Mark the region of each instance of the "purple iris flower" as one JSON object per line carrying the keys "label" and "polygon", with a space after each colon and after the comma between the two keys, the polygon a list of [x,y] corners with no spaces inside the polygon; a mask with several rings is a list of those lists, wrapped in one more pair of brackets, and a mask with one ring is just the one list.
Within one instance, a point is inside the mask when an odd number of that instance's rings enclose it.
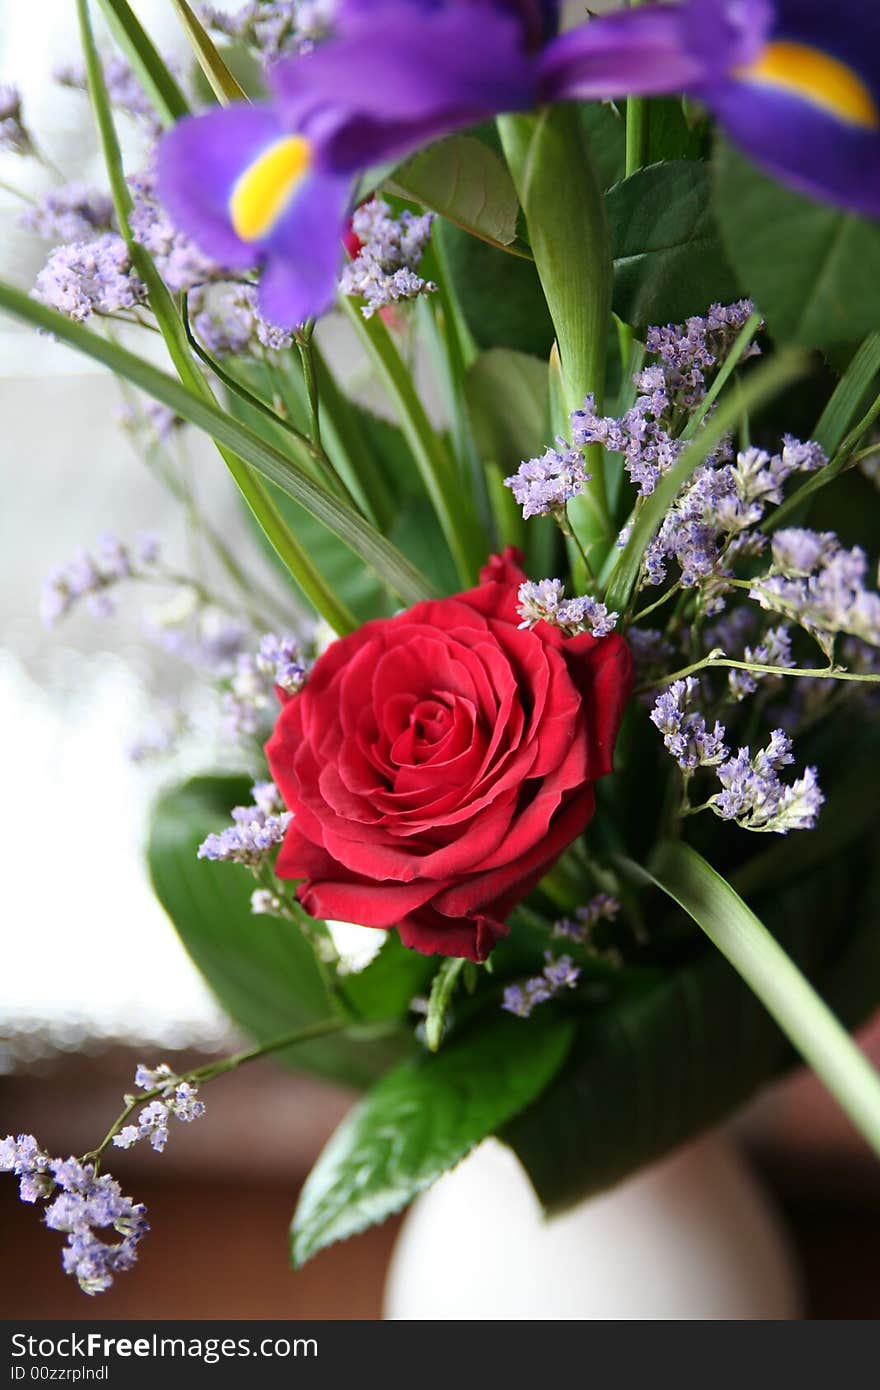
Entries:
{"label": "purple iris flower", "polygon": [[332,36],[311,51],[273,66],[269,75],[274,99],[186,119],[163,138],[158,151],[159,191],[174,221],[209,255],[231,270],[261,269],[261,312],[278,325],[292,326],[327,309],[334,295],[344,227],[357,174],[369,166],[401,158],[439,137],[504,112],[529,109],[540,103],[686,91],[711,109],[732,138],[762,166],[802,190],[872,216],[880,216],[880,0],[681,0],[680,4],[652,4],[604,16],[557,37],[558,0],[340,0]]}
{"label": "purple iris flower", "polygon": [[778,178],[806,193],[874,217],[880,216],[880,3],[876,0],[684,0],[680,5],[656,4],[612,14],[562,36],[545,49],[541,59],[541,90],[544,100],[597,99],[686,91],[710,109],[730,136],[748,155]]}
{"label": "purple iris flower", "polygon": [[159,191],[172,219],[208,254],[232,271],[261,267],[260,300],[265,318],[290,327],[324,311],[332,301],[341,258],[341,243],[355,176],[369,165],[399,158],[441,136],[506,111],[531,107],[537,100],[537,50],[545,33],[555,25],[555,4],[539,0],[341,0],[333,37],[306,54],[274,66],[269,73],[273,101],[232,107],[181,121],[159,144],[158,155]]}

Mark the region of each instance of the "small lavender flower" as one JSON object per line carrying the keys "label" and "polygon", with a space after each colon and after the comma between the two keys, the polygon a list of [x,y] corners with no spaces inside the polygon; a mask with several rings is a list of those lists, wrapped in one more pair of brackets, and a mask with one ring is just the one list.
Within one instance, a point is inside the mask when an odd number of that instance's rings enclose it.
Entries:
{"label": "small lavender flower", "polygon": [[796,621],[817,640],[830,661],[837,635],[844,633],[873,645],[880,645],[880,595],[867,589],[868,559],[862,548],[845,549],[834,534],[792,528],[776,532],[772,542],[773,566],[769,574],[754,580],[749,594],[766,610],[777,612]]}
{"label": "small lavender flower", "polygon": [[279,687],[285,694],[290,695],[297,693],[305,682],[307,672],[302,660],[299,644],[292,636],[286,635],[266,634],[261,640],[255,660],[258,670],[270,678],[273,685]]}
{"label": "small lavender flower", "polygon": [[703,716],[691,709],[700,688],[700,682],[691,676],[683,680],[676,681],[658,696],[650,715],[652,721],[664,736],[664,745],[684,772],[690,773],[700,766],[708,767],[720,764],[728,756],[724,741],[726,731],[718,721],[710,731]]}
{"label": "small lavender flower", "polygon": [[259,353],[259,349],[279,352],[290,346],[293,340],[292,333],[268,322],[259,313],[256,286],[249,284],[223,282],[213,285],[200,285],[190,296],[193,329],[211,355],[218,358]]}
{"label": "small lavender flower", "polygon": [[187,292],[198,286],[223,278],[229,271],[203,253],[194,241],[176,229],[159,200],[156,191],[156,177],[154,169],[149,166],[128,179],[133,204],[130,216],[131,229],[135,240],[149,251],[161,276],[173,292]]}
{"label": "small lavender flower", "polygon": [[[744,650],[744,660],[752,663],[790,668],[795,665],[791,655],[791,640],[789,630],[784,624],[767,631],[761,641],[755,646],[746,646]],[[768,679],[767,675],[731,669],[729,673],[729,687],[731,695],[738,701],[755,692],[758,681]]]}
{"label": "small lavender flower", "polygon": [[406,211],[396,218],[387,203],[377,197],[355,210],[352,220],[352,232],[361,244],[356,256],[345,268],[340,279],[340,289],[344,294],[365,299],[362,311],[365,318],[370,318],[379,310],[405,300],[411,300],[422,294],[436,291],[437,286],[418,275],[417,270],[430,238],[434,216],[430,213],[419,215]]}
{"label": "small lavender flower", "polygon": [[735,821],[743,828],[753,831],[785,834],[792,830],[813,829],[824,799],[818,784],[816,769],[811,767],[792,784],[785,785],[778,776],[780,769],[793,762],[791,739],[779,728],[772,733],[769,745],[752,757],[749,747],[743,748],[720,767],[717,774],[723,790],[711,799],[710,807],[719,817]]}
{"label": "small lavender flower", "polygon": [[[126,61],[115,53],[102,58],[102,70],[109,100],[112,105],[135,119],[152,135],[159,136],[162,127],[148,98],[133,70]],[[52,75],[55,82],[64,87],[88,93],[88,80],[85,65],[81,60],[56,66]],[[166,60],[166,64],[174,70],[178,67],[174,62]]]}
{"label": "small lavender flower", "polygon": [[517,502],[522,507],[525,520],[534,516],[553,514],[561,518],[568,502],[583,492],[592,475],[587,472],[583,456],[579,449],[569,447],[561,435],[557,440],[560,449],[547,448],[544,455],[522,462],[517,472],[504,480],[505,485],[511,489]]}
{"label": "small lavender flower", "polygon": [[229,738],[239,739],[258,735],[265,721],[266,711],[277,706],[277,690],[288,696],[298,693],[305,682],[307,672],[297,640],[288,635],[265,634],[255,655],[243,652],[238,655],[232,672],[229,689],[223,696],[224,727]]}
{"label": "small lavender flower", "polygon": [[33,150],[33,143],[23,120],[21,95],[17,87],[11,84],[0,84],[0,150],[22,155],[30,154]]}
{"label": "small lavender flower", "polygon": [[250,0],[239,9],[230,13],[211,4],[200,5],[201,22],[216,32],[237,40],[251,48],[268,64],[282,57],[305,52],[329,32],[335,11],[336,0]]}
{"label": "small lavender flower", "polygon": [[613,921],[620,912],[620,902],[610,894],[603,892],[593,897],[588,903],[576,909],[573,919],[564,918],[553,923],[552,936],[557,939],[565,939],[581,945],[590,945],[597,925],[603,921]]}
{"label": "small lavender flower", "polygon": [[502,1004],[504,1010],[522,1018],[529,1017],[537,1005],[546,1002],[565,990],[575,988],[581,973],[580,968],[574,965],[570,956],[565,955],[555,958],[549,950],[545,955],[545,965],[542,973],[519,984],[514,984],[506,987]]}
{"label": "small lavender flower", "polygon": [[[747,299],[728,306],[713,304],[705,317],[693,316],[685,324],[649,328],[646,343],[648,353],[659,358],[664,370],[667,390],[678,409],[690,411],[702,402],[706,394],[708,373],[726,357],[736,338],[754,311],[754,305]],[[760,349],[752,343],[743,358],[760,354]]]}
{"label": "small lavender flower", "polygon": [[32,294],[35,299],[79,322],[87,320],[92,314],[113,315],[133,310],[146,301],[146,288],[133,271],[125,242],[115,233],[107,232],[93,239],[59,246],[50,255],[45,266],[38,274]]}
{"label": "small lavender flower", "polygon": [[[0,1171],[14,1172],[21,1179],[21,1199],[29,1202],[54,1197],[46,1206],[44,1219],[48,1228],[67,1234],[67,1244],[62,1253],[63,1269],[77,1279],[84,1292],[93,1295],[110,1287],[116,1274],[132,1267],[136,1259],[139,1241],[148,1229],[145,1207],[122,1194],[119,1184],[109,1175],[96,1176],[94,1166],[72,1158],[51,1158],[31,1135],[9,1136],[0,1143]],[[95,1234],[95,1230],[112,1231],[123,1237],[121,1241],[108,1242]]]}
{"label": "small lavender flower", "polygon": [[527,581],[520,585],[518,593],[518,611],[522,617],[521,628],[532,628],[539,620],[560,628],[568,637],[587,632],[598,638],[609,635],[614,629],[619,615],[615,612],[609,613],[606,605],[588,596],[565,599],[563,583],[557,579],[547,579],[536,582]]}
{"label": "small lavender flower", "polygon": [[122,581],[138,576],[137,562],[147,570],[156,564],[158,557],[154,539],[148,538],[134,551],[114,536],[108,534],[100,538],[94,555],[84,549],[77,550],[69,564],[53,569],[43,587],[40,603],[40,614],[45,625],[53,626],[82,600],[86,600],[94,617],[105,617],[114,611],[113,599],[109,591]]}
{"label": "small lavender flower", "polygon": [[168,1120],[173,1117],[184,1123],[189,1123],[205,1114],[205,1105],[198,1097],[198,1087],[191,1082],[178,1078],[164,1062],[152,1070],[141,1064],[136,1068],[135,1083],[138,1088],[151,1091],[161,1088],[161,1098],[154,1099],[140,1109],[136,1124],[124,1126],[113,1138],[114,1145],[120,1148],[128,1148],[138,1141],[147,1138],[156,1152],[163,1152],[169,1137]]}
{"label": "small lavender flower", "polygon": [[255,803],[249,806],[232,808],[231,816],[233,824],[220,832],[209,835],[199,847],[198,857],[220,862],[242,863],[253,869],[260,868],[274,849],[280,844],[293,817],[289,811],[277,809],[284,805],[272,783],[257,783],[254,787]]}
{"label": "small lavender flower", "polygon": [[76,182],[43,193],[34,204],[28,206],[19,216],[19,224],[23,229],[41,237],[53,244],[87,242],[115,229],[116,224],[113,203],[109,195],[84,183]]}
{"label": "small lavender flower", "polygon": [[675,463],[684,446],[670,435],[664,412],[669,409],[670,401],[663,384],[664,378],[661,368],[652,368],[635,377],[637,388],[644,390],[630,410],[620,419],[598,416],[592,394],[586,397],[582,408],[571,414],[572,441],[581,448],[599,444],[609,452],[623,455],[625,469],[643,497],[652,494],[660,479]]}

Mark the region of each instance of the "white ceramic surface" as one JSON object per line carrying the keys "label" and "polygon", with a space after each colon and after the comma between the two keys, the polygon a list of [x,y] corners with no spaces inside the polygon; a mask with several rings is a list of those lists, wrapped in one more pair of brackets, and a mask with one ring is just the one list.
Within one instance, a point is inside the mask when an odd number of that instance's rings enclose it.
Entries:
{"label": "white ceramic surface", "polygon": [[740,1320],[797,1318],[801,1315],[797,1274],[779,1220],[746,1164],[726,1141],[708,1137],[627,1182],[550,1221],[543,1221],[535,1194],[513,1153],[496,1141],[488,1141],[416,1202],[405,1222],[394,1253],[386,1290],[386,1319]]}

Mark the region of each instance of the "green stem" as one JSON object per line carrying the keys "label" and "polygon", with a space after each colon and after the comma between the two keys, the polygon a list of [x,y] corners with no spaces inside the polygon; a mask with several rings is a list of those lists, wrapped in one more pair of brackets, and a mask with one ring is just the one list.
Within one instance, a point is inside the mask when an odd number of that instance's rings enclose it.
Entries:
{"label": "green stem", "polygon": [[462,582],[469,584],[475,582],[480,565],[485,561],[488,545],[474,509],[460,494],[458,470],[442,439],[431,424],[411,377],[385,325],[377,315],[365,320],[358,302],[343,294],[338,301],[383,383],[397,413],[399,421],[448,544]]}
{"label": "green stem", "polygon": [[761,675],[813,679],[830,679],[847,682],[880,684],[880,675],[874,674],[853,672],[834,666],[813,669],[791,668],[710,656],[663,677],[661,682],[656,681],[637,688],[634,694],[644,694],[704,670],[719,669],[735,669]]}
{"label": "green stem", "polygon": [[733,889],[697,852],[679,841],[661,845],[653,861],[651,874],[626,859],[618,862],[634,877],[654,883],[683,908],[728,960],[771,1014],[787,1037],[826,1085],[875,1152],[880,1156],[880,1077],[849,1035],[776,940]]}
{"label": "green stem", "polygon": [[[535,262],[555,329],[563,377],[563,403],[565,418],[554,422],[561,433],[568,434],[568,414],[581,406],[586,395],[593,394],[598,410],[603,406],[608,338],[611,324],[612,260],[604,197],[585,132],[575,107],[560,105],[532,115],[507,115],[497,120],[503,148],[526,218]],[[592,481],[581,496],[573,500],[570,511],[572,527],[585,551],[599,541],[605,551],[613,542],[606,492],[604,450],[593,445],[585,452]]]}
{"label": "green stem", "polygon": [[448,1008],[456,983],[465,963],[464,958],[448,958],[438,969],[433,980],[430,995],[425,1027],[425,1036],[428,1050],[435,1054],[439,1049]]}
{"label": "green stem", "polygon": [[98,1160],[128,1119],[144,1105],[165,1095],[170,1082],[204,1083],[250,1062],[296,1045],[310,1041],[344,1030],[347,1024],[345,1019],[334,1017],[305,1026],[267,1042],[232,1055],[217,1062],[204,1065],[175,1076],[159,1086],[131,1098],[98,1146],[83,1156],[83,1161]]}

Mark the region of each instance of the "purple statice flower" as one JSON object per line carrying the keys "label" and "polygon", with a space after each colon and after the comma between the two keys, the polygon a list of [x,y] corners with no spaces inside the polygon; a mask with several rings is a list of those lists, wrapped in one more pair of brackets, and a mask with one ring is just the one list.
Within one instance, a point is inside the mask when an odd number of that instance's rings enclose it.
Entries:
{"label": "purple statice flower", "polygon": [[128,1148],[145,1137],[157,1152],[163,1152],[169,1136],[168,1121],[173,1117],[184,1123],[189,1123],[205,1114],[205,1105],[198,1097],[198,1086],[175,1075],[165,1063],[151,1070],[140,1063],[135,1074],[135,1083],[138,1088],[152,1092],[161,1090],[161,1096],[144,1105],[138,1114],[137,1123],[125,1126],[113,1138],[114,1146]]}
{"label": "purple statice flower", "polygon": [[576,909],[573,919],[564,918],[553,923],[552,936],[557,939],[565,939],[581,945],[590,945],[596,928],[602,921],[614,921],[620,910],[620,902],[610,894],[603,892],[593,897],[588,903]]}
{"label": "purple statice flower", "polygon": [[53,244],[87,242],[115,229],[116,221],[112,199],[103,191],[81,182],[75,182],[47,191],[19,215],[19,224],[22,228],[39,236]]}
{"label": "purple statice flower", "polygon": [[31,153],[33,148],[31,138],[23,121],[21,96],[18,88],[11,84],[0,84],[0,150],[22,155]]}
{"label": "purple statice flower", "polygon": [[132,269],[128,250],[122,238],[115,233],[107,232],[91,240],[62,245],[53,250],[45,266],[38,274],[32,294],[35,299],[79,322],[87,320],[92,314],[111,315],[133,310],[146,301],[146,288]]}
{"label": "purple statice flower", "polygon": [[526,980],[521,984],[513,984],[505,988],[502,1007],[506,1011],[522,1018],[529,1017],[537,1005],[546,1002],[567,989],[575,988],[581,973],[580,968],[574,965],[570,956],[564,955],[557,958],[549,951],[545,953],[545,965],[541,974]]}
{"label": "purple statice flower", "polygon": [[158,554],[154,538],[147,537],[133,548],[126,545],[116,537],[108,534],[100,538],[94,554],[81,548],[67,564],[52,571],[44,583],[40,603],[41,618],[46,626],[52,626],[69,613],[80,600],[85,600],[92,615],[103,619],[115,610],[110,590],[127,579],[140,577],[142,570],[156,565]]}
{"label": "purple statice flower", "polygon": [[748,747],[742,748],[718,768],[717,775],[723,789],[710,800],[711,809],[722,819],[733,820],[743,828],[752,831],[785,834],[792,830],[813,829],[824,799],[818,784],[816,768],[807,768],[803,776],[790,784],[784,784],[779,777],[780,770],[793,762],[791,739],[778,728],[772,733],[768,746],[753,756]]}
{"label": "purple statice flower", "polygon": [[867,589],[868,559],[862,548],[845,549],[833,533],[818,533],[796,527],[776,532],[772,541],[772,567],[769,573],[754,580],[749,594],[766,610],[779,613],[795,621],[813,636],[831,661],[836,637],[844,633],[873,645],[880,645],[880,595]]}
{"label": "purple statice flower", "polygon": [[223,278],[229,272],[201,251],[196,243],[176,228],[159,201],[155,188],[156,180],[154,170],[149,166],[128,179],[133,205],[129,218],[134,240],[143,245],[153,258],[159,273],[173,292],[187,292],[200,285]]}
{"label": "purple statice flower", "polygon": [[[103,74],[109,100],[114,107],[132,117],[145,127],[151,135],[158,136],[162,128],[148,97],[131,67],[122,57],[116,54],[109,54],[102,59]],[[88,80],[84,62],[78,60],[56,66],[53,72],[53,78],[60,86],[88,92]],[[175,71],[177,65],[172,61],[165,61]]]}
{"label": "purple statice flower", "polygon": [[[48,1228],[67,1234],[67,1244],[62,1253],[63,1269],[77,1279],[83,1291],[91,1295],[102,1292],[110,1287],[116,1274],[132,1267],[136,1259],[139,1241],[148,1229],[145,1207],[122,1194],[119,1184],[109,1175],[96,1176],[95,1167],[71,1157],[64,1159],[50,1157],[30,1134],[0,1140],[0,1171],[14,1172],[20,1179],[22,1200],[33,1202],[39,1198],[47,1201],[44,1220]],[[96,1232],[120,1234],[120,1241],[102,1239]]]}
{"label": "purple statice flower", "polygon": [[[270,784],[260,783],[253,788],[260,801],[245,807],[234,807],[231,813],[233,824],[220,832],[209,835],[199,847],[198,857],[220,862],[238,863],[256,869],[262,866],[271,852],[280,844],[292,819],[292,814],[284,810],[278,812],[273,808],[281,803],[276,791],[274,801],[270,801],[268,789]],[[262,809],[271,804],[272,810]]]}
{"label": "purple statice flower", "polygon": [[149,615],[145,623],[146,632],[166,651],[191,666],[208,672],[220,679],[229,679],[249,640],[250,633],[247,625],[216,607],[196,601],[181,612],[177,604]]}
{"label": "purple statice flower", "polygon": [[257,291],[254,285],[232,282],[222,282],[208,286],[200,286],[191,294],[192,327],[210,354],[216,358],[257,353],[262,349],[280,351],[290,346],[293,340],[291,333],[267,321],[259,312]]}
{"label": "purple statice flower", "polygon": [[148,400],[140,410],[128,404],[121,407],[116,415],[122,427],[135,434],[142,431],[149,444],[165,444],[178,429],[182,428],[185,422],[170,409],[158,401]]}
{"label": "purple statice flower", "polygon": [[658,696],[650,715],[651,720],[663,735],[665,746],[683,771],[690,774],[698,767],[716,766],[724,761],[728,751],[724,743],[726,730],[718,721],[711,730],[702,715],[691,708],[700,689],[700,683],[695,677],[688,678],[676,681]]}
{"label": "purple statice flower", "polygon": [[303,686],[307,673],[298,642],[289,635],[266,634],[261,640],[256,653],[242,652],[238,654],[230,678],[229,689],[224,693],[223,704],[224,726],[231,739],[257,735],[264,726],[267,711],[276,707],[279,691],[284,698],[297,693]]}
{"label": "purple statice flower", "polygon": [[249,0],[240,9],[230,12],[211,4],[200,5],[201,21],[209,28],[250,47],[268,64],[281,58],[305,52],[317,41],[330,31],[336,8],[336,0]]}
{"label": "purple statice flower", "polygon": [[[748,299],[726,306],[715,303],[704,317],[694,316],[683,325],[670,325],[649,328],[646,341],[648,353],[658,358],[664,369],[665,389],[674,408],[690,412],[706,398],[707,376],[726,357],[738,335],[754,311],[754,304]],[[744,356],[760,355],[760,348],[752,343]]]}
{"label": "purple statice flower", "polygon": [[617,613],[609,613],[606,605],[588,596],[565,599],[563,583],[558,579],[546,579],[537,582],[527,581],[521,584],[518,591],[518,611],[522,619],[520,629],[532,628],[540,620],[557,627],[570,637],[587,632],[598,638],[608,636],[614,629],[619,617]]}
{"label": "purple statice flower", "polygon": [[583,456],[579,449],[569,447],[561,435],[557,440],[559,449],[547,448],[542,456],[522,462],[516,473],[504,479],[505,485],[510,488],[526,519],[535,516],[553,514],[561,518],[568,502],[583,492],[591,477],[587,472]]}
{"label": "purple statice flower", "polygon": [[663,369],[653,367],[634,378],[643,391],[631,409],[620,419],[598,416],[592,394],[586,397],[582,408],[572,413],[571,420],[573,442],[581,448],[599,444],[609,452],[623,455],[625,469],[643,497],[652,494],[660,479],[672,466],[682,451],[683,445],[669,434],[664,412],[669,407],[669,398],[662,384]]}
{"label": "purple statice flower", "polygon": [[[759,642],[754,646],[746,645],[744,651],[744,660],[752,663],[790,668],[795,665],[791,653],[791,637],[787,625],[781,625],[767,631]],[[756,691],[758,681],[769,679],[765,674],[736,670],[730,670],[728,678],[729,690],[735,700],[740,701]]]}
{"label": "purple statice flower", "polygon": [[292,695],[298,692],[306,681],[307,669],[304,664],[299,644],[296,639],[289,635],[266,634],[261,639],[255,660],[256,668],[271,680],[273,686],[280,688],[285,695]]}
{"label": "purple statice flower", "polygon": [[681,572],[679,582],[685,587],[700,587],[705,612],[719,612],[735,560],[760,555],[767,541],[756,529],[764,517],[767,506],[782,501],[782,484],[798,470],[820,467],[826,457],[818,444],[803,444],[786,435],[781,453],[772,456],[758,448],[740,452],[734,462],[718,464],[714,460],[701,467],[665,516],[658,532],[645,551],[643,584],[658,586],[667,579],[669,561],[674,559]]}
{"label": "purple statice flower", "polygon": [[340,281],[341,293],[365,299],[362,312],[366,319],[381,309],[405,300],[411,300],[422,294],[436,291],[437,286],[418,275],[417,270],[430,238],[434,216],[430,213],[418,215],[406,210],[396,218],[387,203],[377,197],[355,210],[352,221],[352,232],[361,244],[356,256],[344,269]]}

